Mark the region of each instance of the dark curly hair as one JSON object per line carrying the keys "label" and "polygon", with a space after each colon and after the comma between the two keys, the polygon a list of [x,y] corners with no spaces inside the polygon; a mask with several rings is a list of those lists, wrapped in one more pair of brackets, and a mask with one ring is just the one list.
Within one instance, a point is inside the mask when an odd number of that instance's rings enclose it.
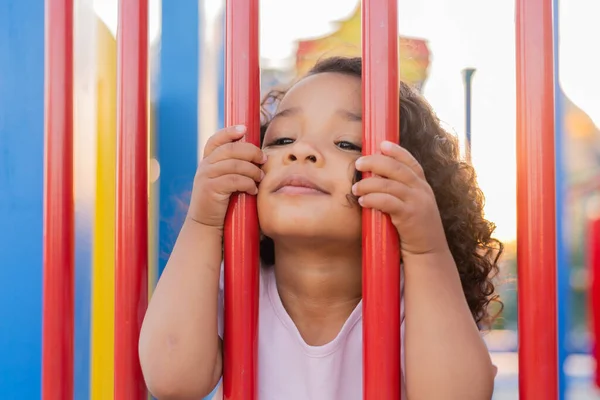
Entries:
{"label": "dark curly hair", "polygon": [[[434,192],[448,243],[459,273],[464,293],[473,317],[480,328],[490,326],[495,316],[489,315],[488,306],[493,302],[497,302],[502,310],[502,304],[496,294],[492,279],[498,274],[498,261],[503,249],[502,243],[492,237],[495,225],[483,217],[484,196],[477,183],[475,171],[471,164],[461,160],[458,139],[441,128],[439,120],[427,102],[407,84],[402,82],[400,86],[400,144],[412,154],[421,165],[428,181]],[[320,61],[309,72],[307,76],[323,73],[338,73],[362,78],[362,62],[360,58],[333,57]],[[261,145],[272,116],[269,110],[276,106],[286,93],[283,91],[272,91],[266,96],[261,105],[262,122],[261,127]],[[274,243],[269,237],[262,237],[260,248],[260,256],[264,265],[272,265],[274,261]],[[357,173],[354,180],[359,180],[361,176]]]}

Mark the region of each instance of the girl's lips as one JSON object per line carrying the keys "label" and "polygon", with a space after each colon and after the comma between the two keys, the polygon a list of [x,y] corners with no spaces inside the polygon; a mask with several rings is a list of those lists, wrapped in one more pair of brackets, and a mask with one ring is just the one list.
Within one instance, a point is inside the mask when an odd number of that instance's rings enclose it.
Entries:
{"label": "girl's lips", "polygon": [[295,194],[330,194],[316,183],[304,175],[299,175],[295,174],[293,175],[289,175],[283,178],[276,188],[274,192],[276,193]]}
{"label": "girl's lips", "polygon": [[296,195],[325,195],[326,193],[317,189],[301,186],[286,185],[275,191],[275,193],[281,194]]}

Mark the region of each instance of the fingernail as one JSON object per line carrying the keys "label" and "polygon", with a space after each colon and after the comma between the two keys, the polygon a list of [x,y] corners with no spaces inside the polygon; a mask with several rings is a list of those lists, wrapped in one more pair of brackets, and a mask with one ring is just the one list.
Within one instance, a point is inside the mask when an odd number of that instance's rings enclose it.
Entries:
{"label": "fingernail", "polygon": [[264,171],[261,171],[260,181],[261,179],[261,182],[263,178],[264,180],[265,175]]}
{"label": "fingernail", "polygon": [[351,189],[352,192],[355,196],[356,194],[357,188],[357,184],[354,184]]}
{"label": "fingernail", "polygon": [[235,126],[235,131],[239,133],[242,133],[246,131],[246,127],[243,125],[239,125]]}
{"label": "fingernail", "polygon": [[264,164],[265,163],[269,160],[268,159],[267,155],[263,153],[262,163]]}
{"label": "fingernail", "polygon": [[358,199],[358,203],[362,206],[364,202],[363,197],[359,197]]}
{"label": "fingernail", "polygon": [[355,165],[357,169],[358,168],[363,164],[363,158],[361,158],[363,157],[359,158],[355,161]]}
{"label": "fingernail", "polygon": [[381,144],[381,148],[387,150],[391,150],[393,148],[394,144],[392,142],[388,141],[383,141]]}

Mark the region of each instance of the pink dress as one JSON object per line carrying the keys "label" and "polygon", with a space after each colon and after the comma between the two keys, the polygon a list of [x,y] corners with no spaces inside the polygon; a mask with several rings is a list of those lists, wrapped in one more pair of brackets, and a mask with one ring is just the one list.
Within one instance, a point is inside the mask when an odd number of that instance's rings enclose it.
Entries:
{"label": "pink dress", "polygon": [[[310,346],[304,341],[292,320],[283,306],[278,293],[273,268],[261,268],[261,274],[259,298],[258,400],[362,400],[362,302],[357,305],[334,340],[322,346]],[[223,276],[221,276],[219,296],[219,336],[223,336]],[[401,310],[401,329],[404,334],[404,306]],[[219,387],[213,399],[221,399],[222,395]],[[402,399],[406,398],[403,378],[402,387]],[[403,279],[401,279],[401,291],[403,288]],[[404,357],[401,367],[404,371]]]}

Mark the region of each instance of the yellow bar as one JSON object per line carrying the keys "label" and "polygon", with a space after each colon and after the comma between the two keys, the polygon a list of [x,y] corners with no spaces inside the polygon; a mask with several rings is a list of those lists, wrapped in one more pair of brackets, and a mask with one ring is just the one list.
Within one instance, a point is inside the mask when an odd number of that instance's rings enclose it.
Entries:
{"label": "yellow bar", "polygon": [[115,210],[116,121],[116,41],[104,23],[98,19],[97,41],[97,170],[95,223],[93,255],[92,312],[91,343],[91,386],[90,391],[92,400],[103,400],[112,399],[114,395],[114,270],[115,245],[114,232]]}

